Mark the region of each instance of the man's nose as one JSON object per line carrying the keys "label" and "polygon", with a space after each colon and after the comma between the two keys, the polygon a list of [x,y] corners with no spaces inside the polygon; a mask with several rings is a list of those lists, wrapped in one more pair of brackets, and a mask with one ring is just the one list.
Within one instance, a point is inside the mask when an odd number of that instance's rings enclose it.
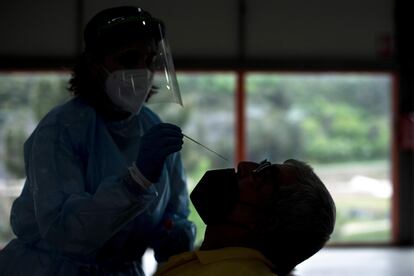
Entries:
{"label": "man's nose", "polygon": [[250,176],[255,168],[257,168],[258,164],[254,162],[242,161],[243,162],[239,162],[237,169],[237,174],[238,172],[239,177],[243,177]]}

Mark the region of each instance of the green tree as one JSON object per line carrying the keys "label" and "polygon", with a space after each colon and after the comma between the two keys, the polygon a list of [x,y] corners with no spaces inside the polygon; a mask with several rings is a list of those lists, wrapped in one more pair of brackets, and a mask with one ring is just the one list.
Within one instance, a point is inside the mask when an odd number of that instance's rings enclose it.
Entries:
{"label": "green tree", "polygon": [[27,137],[27,134],[21,126],[16,128],[9,128],[6,133],[5,138],[5,153],[3,158],[5,166],[8,172],[12,174],[15,178],[21,178],[25,177],[25,172],[23,154],[23,145]]}
{"label": "green tree", "polygon": [[36,88],[31,95],[31,103],[34,115],[36,120],[38,121],[48,112],[54,107],[62,103],[69,98],[69,94],[67,90],[67,80],[61,78],[51,77],[42,79],[38,81]]}

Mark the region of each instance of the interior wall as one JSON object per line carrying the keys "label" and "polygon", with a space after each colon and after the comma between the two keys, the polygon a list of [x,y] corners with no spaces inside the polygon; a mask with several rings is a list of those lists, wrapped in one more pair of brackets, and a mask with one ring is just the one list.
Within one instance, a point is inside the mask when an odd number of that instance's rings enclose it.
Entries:
{"label": "interior wall", "polygon": [[14,56],[21,57],[28,56],[32,57],[41,56],[69,57],[77,54],[76,41],[76,1],[63,1],[41,0],[34,1],[26,0],[3,0],[0,5],[0,32],[1,36],[0,51],[0,57],[6,57]]}
{"label": "interior wall", "polygon": [[167,29],[167,34],[174,56],[187,57],[202,57],[206,58],[211,57],[219,58],[224,57],[233,57],[237,49],[237,43],[236,39],[237,31],[237,21],[234,19],[237,17],[236,0],[229,0],[223,1],[219,0],[203,1],[180,0],[176,1],[163,1],[159,0],[143,1],[109,1],[89,0],[85,2],[85,22],[87,22],[95,13],[103,8],[126,4],[130,4],[139,6],[148,11],[154,16],[160,18],[165,22]]}
{"label": "interior wall", "polygon": [[18,56],[70,58],[76,56],[81,48],[81,27],[99,10],[116,5],[135,4],[149,10],[153,15],[161,18],[166,22],[169,39],[175,57],[188,59],[195,58],[219,58],[233,59],[238,57],[241,49],[245,49],[245,58],[302,58],[343,59],[349,58],[365,60],[382,59],[383,48],[387,46],[387,37],[392,37],[393,32],[392,11],[392,0],[315,0],[311,1],[291,0],[268,1],[264,0],[243,0],[246,6],[243,36],[244,40],[240,40],[239,25],[239,0],[219,0],[201,1],[179,0],[171,1],[153,0],[149,1],[139,0],[134,1],[116,0],[73,0],[63,1],[41,0],[34,1],[24,0],[4,0],[0,7],[0,31],[2,38],[0,45],[0,57]]}
{"label": "interior wall", "polygon": [[388,0],[314,0],[310,1],[292,0],[269,1],[265,0],[248,0],[247,5],[247,57],[296,57],[371,59],[381,58],[381,50],[384,38],[392,35],[392,1]]}

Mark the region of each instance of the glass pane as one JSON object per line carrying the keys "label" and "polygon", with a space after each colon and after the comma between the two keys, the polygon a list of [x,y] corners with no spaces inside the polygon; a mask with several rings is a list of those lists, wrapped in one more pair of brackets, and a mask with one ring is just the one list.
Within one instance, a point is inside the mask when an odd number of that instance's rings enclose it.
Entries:
{"label": "glass pane", "polygon": [[[235,124],[234,117],[234,107],[235,73],[180,73],[177,75],[183,101],[183,107],[176,104],[149,104],[148,107],[155,111],[163,120],[163,121],[176,124],[182,128],[184,134],[205,145],[228,159],[228,162],[224,160],[191,141],[185,138],[183,148],[181,152],[188,179],[189,191],[192,191],[195,184],[199,181],[206,170],[229,167],[233,166],[235,145],[234,128]],[[191,210],[190,220],[194,221],[197,227],[197,234],[196,243],[199,244],[204,236],[205,226],[192,205]]]}
{"label": "glass pane", "polygon": [[389,242],[391,238],[391,201],[392,191],[390,165],[391,137],[391,107],[392,77],[388,74],[363,74],[337,73],[303,74],[253,73],[246,76],[247,96],[248,159],[258,161],[266,158],[274,162],[281,162],[290,158],[306,161],[313,167],[332,193],[337,206],[337,223],[331,242]]}
{"label": "glass pane", "polygon": [[[155,111],[167,122],[174,123],[180,126],[185,134],[228,158],[228,163],[186,138],[182,152],[184,165],[186,169],[190,191],[206,170],[232,166],[234,153],[234,97],[235,75],[231,73],[180,73],[178,78],[184,103],[184,107],[174,104],[150,104],[149,107]],[[9,223],[10,210],[12,202],[20,193],[25,177],[23,158],[23,143],[42,117],[52,108],[69,97],[67,90],[67,82],[70,77],[69,73],[51,73],[0,73],[0,153],[1,157],[0,166],[0,247],[9,241],[13,236]],[[204,225],[192,206],[190,219],[196,222],[198,229],[197,240],[199,244],[204,234]]]}
{"label": "glass pane", "polygon": [[41,118],[54,106],[66,100],[69,96],[67,89],[69,74],[65,73],[44,73],[0,73],[0,172],[0,248],[13,237],[9,222],[11,204],[16,197],[20,194],[25,177],[23,157],[23,144],[35,127]]}

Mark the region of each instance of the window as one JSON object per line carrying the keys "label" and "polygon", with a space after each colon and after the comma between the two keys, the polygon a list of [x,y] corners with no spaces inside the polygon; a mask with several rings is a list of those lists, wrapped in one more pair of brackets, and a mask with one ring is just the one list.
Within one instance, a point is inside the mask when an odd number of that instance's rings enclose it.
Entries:
{"label": "window", "polygon": [[[336,228],[332,242],[391,242],[391,199],[392,195],[391,174],[391,109],[392,79],[391,74],[347,73],[271,73],[245,72],[245,92],[246,158],[257,162],[266,158],[274,162],[281,162],[289,158],[296,158],[310,163],[332,193],[336,202],[338,215]],[[182,154],[190,192],[206,170],[233,166],[235,161],[236,130],[236,112],[235,95],[237,75],[234,71],[221,72],[178,72],[178,79],[184,104],[183,108],[176,104],[150,104],[150,108],[157,112],[164,121],[179,125],[185,134],[229,159],[228,163],[190,140],[185,139]],[[22,151],[22,145],[44,114],[57,104],[68,98],[67,85],[69,72],[48,72],[22,73],[0,73],[0,245],[7,242],[13,237],[9,224],[10,207],[15,197],[19,195],[25,176]],[[201,243],[204,232],[204,225],[192,206],[190,220],[194,220],[198,227],[197,243]]]}
{"label": "window", "polygon": [[13,237],[9,224],[10,210],[13,200],[19,195],[26,176],[25,176],[23,156],[23,144],[40,120],[52,107],[68,98],[69,94],[66,88],[69,77],[69,73],[45,72],[40,73],[0,73],[0,169],[0,248]]}
{"label": "window", "polygon": [[246,75],[247,97],[247,154],[249,160],[261,160],[266,158],[275,162],[282,162],[287,159],[294,158],[309,162],[333,195],[337,208],[337,216],[336,229],[330,242],[391,242],[391,201],[392,191],[390,167],[391,141],[391,94],[392,80],[389,74],[362,74],[340,73],[301,74],[297,73],[251,73]]}
{"label": "window", "polygon": [[[207,170],[233,166],[234,162],[234,154],[235,132],[234,128],[235,122],[234,109],[235,74],[226,72],[204,73],[178,73],[178,79],[183,100],[183,108],[178,105],[150,104],[149,107],[153,110],[157,112],[164,121],[176,124],[182,128],[183,133],[208,147],[228,159],[228,162],[200,146],[185,138],[182,152],[181,152],[188,179],[188,185],[190,192]],[[194,221],[197,226],[197,232],[196,243],[200,244],[204,236],[205,226],[192,205],[191,210],[190,220]]]}

